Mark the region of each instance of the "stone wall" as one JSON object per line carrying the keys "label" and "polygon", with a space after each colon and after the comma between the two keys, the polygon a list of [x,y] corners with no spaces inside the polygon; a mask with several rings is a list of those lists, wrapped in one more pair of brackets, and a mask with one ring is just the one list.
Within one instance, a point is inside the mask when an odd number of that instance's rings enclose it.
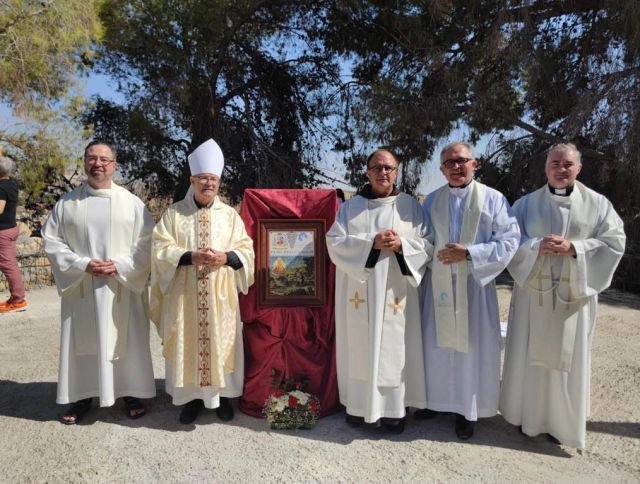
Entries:
{"label": "stone wall", "polygon": [[[20,229],[20,235],[17,241],[18,262],[21,268],[24,286],[27,290],[35,288],[53,285],[54,281],[49,262],[44,252],[41,237],[33,237],[31,231],[27,225],[21,222],[17,222]],[[0,271],[0,291],[4,292],[8,292],[8,285],[4,276]]]}

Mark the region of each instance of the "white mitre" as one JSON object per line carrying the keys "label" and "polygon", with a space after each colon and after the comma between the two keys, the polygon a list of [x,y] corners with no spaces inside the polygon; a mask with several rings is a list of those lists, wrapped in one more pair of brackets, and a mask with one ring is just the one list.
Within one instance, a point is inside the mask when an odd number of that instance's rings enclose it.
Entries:
{"label": "white mitre", "polygon": [[193,176],[203,173],[213,174],[219,177],[221,176],[224,166],[224,157],[221,149],[219,146],[213,139],[209,139],[196,148],[193,153],[188,156],[188,160],[191,174]]}

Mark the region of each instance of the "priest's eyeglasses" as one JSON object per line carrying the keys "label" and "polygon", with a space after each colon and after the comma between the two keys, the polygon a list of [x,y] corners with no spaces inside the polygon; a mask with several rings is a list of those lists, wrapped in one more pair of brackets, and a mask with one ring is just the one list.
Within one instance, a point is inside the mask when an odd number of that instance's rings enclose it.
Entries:
{"label": "priest's eyeglasses", "polygon": [[101,157],[90,155],[85,158],[85,162],[89,165],[104,166],[108,165],[111,163],[115,162],[115,159],[111,159],[106,157],[99,156]]}
{"label": "priest's eyeglasses", "polygon": [[194,177],[198,183],[203,184],[203,185],[209,183],[214,183],[214,184],[219,182],[219,178],[217,177],[201,175],[199,175]]}
{"label": "priest's eyeglasses", "polygon": [[448,159],[441,163],[445,168],[450,169],[454,168],[459,165],[462,166],[464,165],[473,159],[474,158],[466,158],[460,157],[462,158]]}
{"label": "priest's eyeglasses", "polygon": [[377,173],[391,173],[397,170],[397,166],[383,165],[375,165],[370,167],[369,168],[368,166],[367,171],[374,171]]}
{"label": "priest's eyeglasses", "polygon": [[548,162],[549,166],[554,169],[563,169],[570,170],[576,166],[577,166],[577,164],[573,162],[563,162],[555,160]]}

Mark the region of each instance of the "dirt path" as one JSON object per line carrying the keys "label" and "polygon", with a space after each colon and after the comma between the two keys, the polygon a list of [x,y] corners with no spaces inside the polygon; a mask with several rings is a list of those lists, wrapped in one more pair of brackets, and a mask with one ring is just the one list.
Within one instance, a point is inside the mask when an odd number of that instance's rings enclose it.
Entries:
{"label": "dirt path", "polygon": [[[53,288],[29,293],[30,309],[24,313],[0,315],[0,482],[103,482],[326,481],[385,481],[620,482],[640,482],[640,297],[612,291],[602,298],[594,343],[592,382],[592,416],[588,426],[587,448],[583,453],[551,444],[543,438],[527,439],[500,417],[479,421],[474,438],[465,444],[455,438],[451,416],[424,422],[408,421],[406,432],[398,436],[388,436],[374,429],[353,429],[344,424],[344,413],[322,419],[312,431],[268,431],[265,421],[240,414],[229,424],[223,424],[209,410],[191,427],[177,423],[178,411],[163,392],[164,374],[158,337],[152,331],[152,347],[159,397],[148,402],[149,415],[135,422],[126,418],[120,402],[113,408],[94,409],[80,426],[66,427],[57,422],[62,408],[55,404],[59,332],[59,300]],[[506,314],[510,289],[500,288],[501,311]]]}

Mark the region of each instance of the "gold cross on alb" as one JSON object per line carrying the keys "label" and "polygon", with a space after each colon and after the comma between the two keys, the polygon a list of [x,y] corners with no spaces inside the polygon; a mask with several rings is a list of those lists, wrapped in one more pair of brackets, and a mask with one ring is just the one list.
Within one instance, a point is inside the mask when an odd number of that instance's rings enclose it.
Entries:
{"label": "gold cross on alb", "polygon": [[363,299],[361,299],[360,300],[358,291],[355,291],[354,297],[350,299],[349,298],[349,302],[353,303],[355,307],[356,311],[357,310],[359,309],[359,305],[360,303],[364,303],[366,301]]}
{"label": "gold cross on alb", "polygon": [[542,274],[543,273],[539,272],[535,279],[538,281],[539,299],[539,306],[543,306],[542,281],[545,279],[551,279],[551,276],[542,275]]}
{"label": "gold cross on alb", "polygon": [[395,315],[396,315],[398,310],[402,309],[404,306],[405,305],[399,304],[399,300],[396,296],[395,301],[395,305],[394,303],[390,303],[386,305],[392,309],[393,309],[394,316]]}

